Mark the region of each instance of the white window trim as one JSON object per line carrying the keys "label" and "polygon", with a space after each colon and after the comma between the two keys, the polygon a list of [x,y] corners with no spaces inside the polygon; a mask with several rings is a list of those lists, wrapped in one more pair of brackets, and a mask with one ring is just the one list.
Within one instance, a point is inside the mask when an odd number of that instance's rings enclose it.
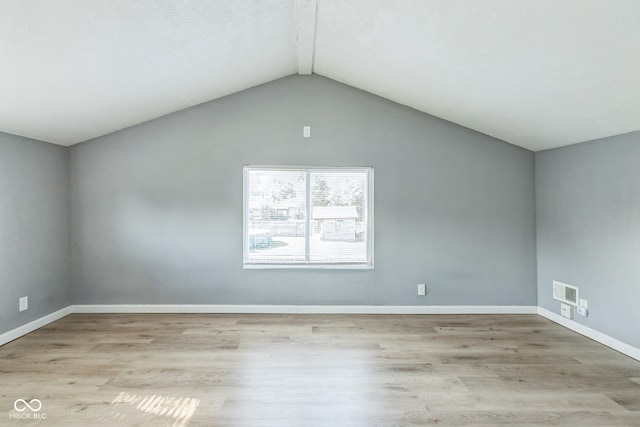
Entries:
{"label": "white window trim", "polygon": [[[374,167],[334,167],[312,166],[274,166],[248,165],[243,167],[243,269],[335,269],[374,270]],[[367,190],[367,261],[359,263],[347,262],[342,263],[338,262],[333,263],[306,261],[292,261],[288,262],[276,261],[250,261],[249,257],[248,216],[249,211],[248,207],[249,187],[248,172],[251,170],[297,171],[316,172],[361,172],[365,171],[368,173]],[[306,230],[305,237],[306,253],[309,253],[309,234],[311,210],[310,201],[311,194],[310,187],[311,183],[307,175],[306,202]]]}

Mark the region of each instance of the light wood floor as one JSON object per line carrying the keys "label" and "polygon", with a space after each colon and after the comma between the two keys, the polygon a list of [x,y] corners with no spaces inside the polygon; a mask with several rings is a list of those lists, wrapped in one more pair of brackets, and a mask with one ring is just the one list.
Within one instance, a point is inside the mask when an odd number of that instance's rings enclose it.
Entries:
{"label": "light wood floor", "polygon": [[[75,313],[0,348],[0,425],[77,426],[111,425],[240,426],[536,426],[640,426],[640,363],[535,315],[437,315],[407,316],[383,315],[244,315],[170,314],[84,315]],[[47,419],[14,420],[16,399],[39,399],[43,405],[38,415]],[[20,414],[31,413],[19,402]]]}

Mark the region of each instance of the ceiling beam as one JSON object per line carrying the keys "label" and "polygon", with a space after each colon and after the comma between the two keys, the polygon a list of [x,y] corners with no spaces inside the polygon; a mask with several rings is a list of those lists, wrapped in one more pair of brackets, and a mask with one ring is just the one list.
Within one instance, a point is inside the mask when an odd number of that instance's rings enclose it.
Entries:
{"label": "ceiling beam", "polygon": [[298,74],[303,75],[308,75],[312,73],[313,69],[313,61],[315,46],[316,27],[317,15],[317,0],[296,0],[296,23],[297,37],[298,59]]}

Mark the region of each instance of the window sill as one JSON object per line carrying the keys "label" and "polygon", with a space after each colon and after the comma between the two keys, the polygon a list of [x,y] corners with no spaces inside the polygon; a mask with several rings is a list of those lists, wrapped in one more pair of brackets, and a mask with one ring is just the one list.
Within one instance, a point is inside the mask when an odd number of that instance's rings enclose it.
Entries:
{"label": "window sill", "polygon": [[312,263],[306,264],[289,264],[267,263],[243,263],[243,269],[249,269],[253,270],[258,269],[279,269],[284,270],[301,269],[342,270],[373,270],[373,264],[359,263],[327,264],[316,264]]}

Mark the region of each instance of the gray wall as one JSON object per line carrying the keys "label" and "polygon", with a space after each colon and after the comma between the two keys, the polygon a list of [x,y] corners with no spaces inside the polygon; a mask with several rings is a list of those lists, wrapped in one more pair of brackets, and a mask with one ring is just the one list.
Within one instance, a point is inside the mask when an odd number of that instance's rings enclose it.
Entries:
{"label": "gray wall", "polygon": [[536,158],[538,295],[539,305],[559,314],[560,303],[552,299],[552,281],[557,280],[580,287],[580,297],[589,300],[590,316],[586,318],[576,316],[576,321],[636,347],[640,349],[639,311],[637,305],[640,300],[640,131],[615,137],[537,153]]}
{"label": "gray wall", "polygon": [[[72,147],[70,176],[72,204],[73,303],[334,304],[411,305],[415,304],[536,305],[534,154],[528,151],[318,76],[292,76]],[[373,166],[375,170],[375,271],[242,270],[242,165],[290,165]],[[427,297],[416,297],[416,284],[427,281],[431,292]],[[302,139],[302,125],[312,125],[312,139]]]}
{"label": "gray wall", "polygon": [[[0,334],[67,306],[71,303],[70,288],[70,261],[68,171],[69,164],[68,149],[11,135],[0,133]],[[18,298],[29,296],[29,310],[18,312]]]}

